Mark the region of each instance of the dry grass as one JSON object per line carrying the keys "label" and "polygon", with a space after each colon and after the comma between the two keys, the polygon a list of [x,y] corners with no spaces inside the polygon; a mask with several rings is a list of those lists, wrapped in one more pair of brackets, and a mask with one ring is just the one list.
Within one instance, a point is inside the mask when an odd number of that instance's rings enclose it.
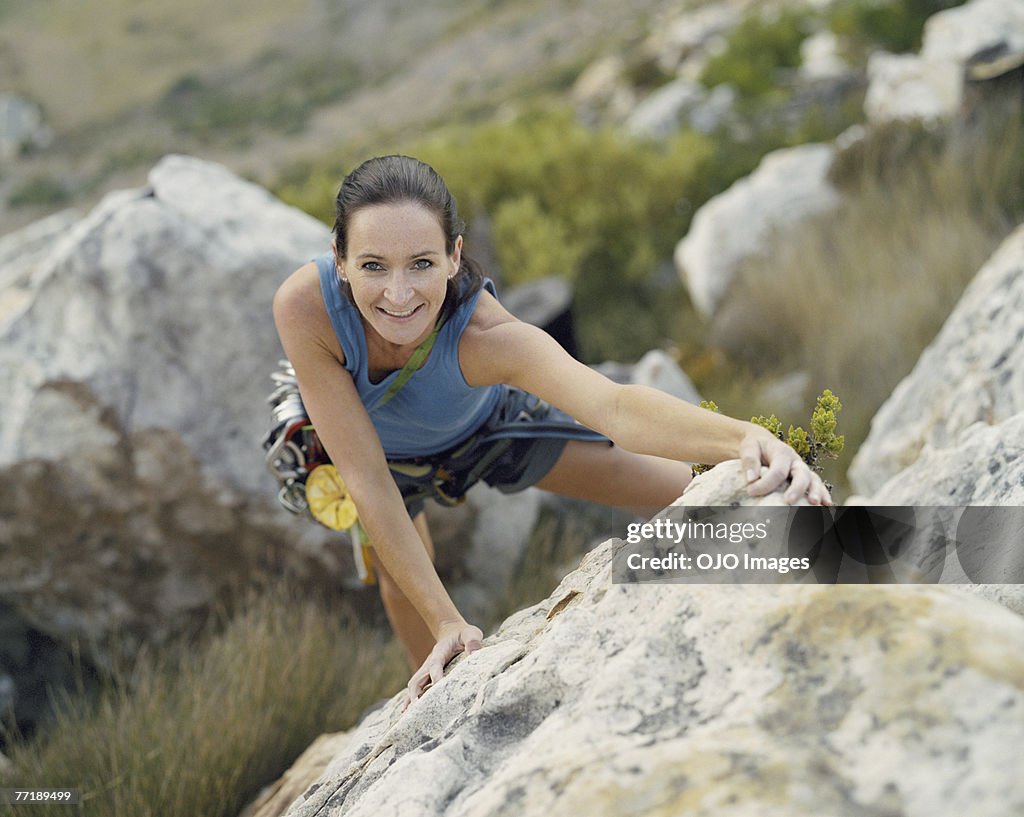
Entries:
{"label": "dry grass", "polygon": [[299,592],[282,587],[251,598],[221,630],[169,654],[140,656],[131,667],[115,671],[97,702],[64,701],[51,728],[34,743],[13,747],[14,770],[1,785],[80,788],[83,799],[81,807],[34,805],[33,814],[85,814],[112,817],[233,816],[269,782],[283,772],[317,735],[349,727],[370,703],[401,688],[408,675],[396,644],[349,617],[304,599]]}
{"label": "dry grass", "polygon": [[[712,329],[713,340],[762,380],[796,369],[809,372],[811,392],[803,397],[809,411],[815,395],[828,386],[844,401],[840,431],[847,434],[846,462],[866,435],[872,415],[912,367],[952,310],[967,283],[1023,214],[1020,193],[1024,164],[1024,130],[1019,106],[1000,110],[990,118],[914,155],[877,144],[857,162],[859,170],[848,175],[845,199],[838,212],[810,224],[797,235],[775,243],[768,256],[746,265]],[[759,413],[756,384],[747,388],[747,405],[727,407],[731,413]]]}
{"label": "dry grass", "polygon": [[[0,776],[0,786],[73,787],[82,791],[82,805],[36,805],[33,815],[101,815],[105,817],[234,817],[269,782],[277,778],[318,735],[350,727],[373,701],[399,691],[409,675],[397,643],[344,613],[304,597],[302,591],[283,585],[258,595],[251,595],[230,619],[222,614],[206,635],[159,654],[143,653],[128,666],[114,668],[97,700],[65,699],[58,704],[55,721],[34,741],[11,746],[12,773]],[[546,508],[505,598],[497,600],[489,628],[511,613],[546,596],[589,546],[624,527],[623,514],[581,502],[568,502],[572,510]],[[12,806],[0,806],[0,815],[21,813]]]}

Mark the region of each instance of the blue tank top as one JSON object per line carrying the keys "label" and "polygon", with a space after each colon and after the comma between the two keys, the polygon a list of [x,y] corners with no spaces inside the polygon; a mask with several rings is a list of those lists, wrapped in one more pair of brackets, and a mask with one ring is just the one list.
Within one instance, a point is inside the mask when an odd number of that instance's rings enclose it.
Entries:
{"label": "blue tank top", "polygon": [[[404,459],[438,453],[447,450],[468,437],[490,417],[508,389],[504,386],[471,387],[466,381],[459,366],[458,348],[461,337],[472,316],[480,294],[478,291],[445,322],[425,363],[387,403],[368,412],[388,459]],[[316,258],[322,292],[329,316],[345,357],[345,368],[351,373],[363,406],[375,406],[398,375],[397,371],[389,374],[379,383],[370,383],[367,364],[368,354],[365,333],[358,310],[340,289],[333,252]],[[495,295],[493,283],[486,278],[484,288]]]}

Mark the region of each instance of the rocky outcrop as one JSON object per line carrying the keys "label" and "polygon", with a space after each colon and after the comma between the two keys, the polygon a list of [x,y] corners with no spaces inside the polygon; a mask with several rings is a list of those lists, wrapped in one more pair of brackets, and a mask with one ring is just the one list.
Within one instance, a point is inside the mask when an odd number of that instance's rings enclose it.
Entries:
{"label": "rocky outcrop", "polygon": [[708,90],[694,80],[680,77],[659,88],[648,95],[629,113],[624,122],[625,131],[635,137],[654,139],[665,139],[677,133],[684,124],[701,133],[712,134],[733,118],[737,95],[735,89],[730,84],[722,84]]}
{"label": "rocky outcrop", "polygon": [[[610,559],[620,540],[610,540],[587,556],[546,601],[510,617],[478,652],[454,661],[445,678],[402,715],[400,695],[365,720],[323,774],[288,810],[289,817],[379,814],[455,815],[582,814],[803,815],[1003,815],[1024,809],[1024,783],[1011,764],[1000,762],[1024,736],[1024,620],[998,603],[945,587],[708,586],[611,584]],[[726,497],[745,503],[736,462],[722,465],[695,481],[683,500],[697,506]]]}
{"label": "rocky outcrop", "polygon": [[[965,438],[961,435],[977,422],[997,427],[1024,411],[1024,224],[1011,234],[973,279],[939,333],[912,370],[874,416],[869,434],[850,466],[849,479],[856,493],[870,497],[885,488],[895,496],[938,497],[939,489],[916,485],[903,490],[887,484],[900,472],[914,464],[926,449],[950,449],[947,456],[955,458],[958,445],[978,446],[991,437],[978,428]],[[977,490],[965,484],[949,491],[960,497]],[[952,498],[936,504],[954,504],[960,500]],[[968,450],[960,450],[960,455],[974,458]],[[943,455],[930,454],[931,462]]]}
{"label": "rocky outcrop", "polygon": [[870,83],[865,100],[865,113],[872,124],[905,119],[941,120],[954,118],[960,112],[967,78],[988,79],[1020,65],[1024,55],[1024,0],[972,0],[964,4],[935,14],[926,21],[920,54],[896,55],[881,53],[871,56],[868,69]]}
{"label": "rocky outcrop", "polygon": [[168,157],[152,170],[147,188],[110,195],[89,215],[72,223],[60,222],[14,261],[26,271],[10,284],[23,293],[21,303],[0,322],[0,391],[5,395],[0,430],[0,595],[35,628],[66,644],[77,640],[92,658],[103,659],[108,641],[160,640],[208,610],[211,602],[262,573],[275,575],[283,571],[321,581],[339,582],[345,571],[338,554],[314,526],[291,518],[273,503],[273,481],[265,472],[260,440],[268,422],[269,373],[281,353],[269,309],[273,291],[293,268],[328,244],[328,228],[218,166],[185,157]]}
{"label": "rocky outcrop", "polygon": [[766,251],[770,239],[781,231],[792,229],[806,218],[830,211],[839,204],[839,195],[827,178],[835,153],[835,147],[822,144],[808,144],[793,148],[776,151],[765,156],[753,174],[738,181],[723,193],[711,199],[698,210],[688,233],[676,247],[675,262],[696,308],[707,317],[713,315],[743,261]]}
{"label": "rocky outcrop", "polygon": [[963,96],[963,69],[954,61],[943,59],[928,61],[916,54],[893,54],[878,52],[870,56],[868,67],[869,86],[865,96],[864,109],[868,121],[874,125],[896,120],[922,120],[929,123],[939,120],[952,118],[959,111]]}

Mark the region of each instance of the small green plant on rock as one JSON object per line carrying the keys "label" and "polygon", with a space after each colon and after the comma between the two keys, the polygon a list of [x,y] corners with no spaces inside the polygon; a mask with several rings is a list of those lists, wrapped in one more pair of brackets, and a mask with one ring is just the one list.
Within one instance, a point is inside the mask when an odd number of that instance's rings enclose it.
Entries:
{"label": "small green plant on rock", "polygon": [[[818,398],[811,417],[809,433],[802,428],[790,425],[785,435],[782,431],[782,423],[776,415],[751,417],[751,422],[766,429],[779,439],[789,444],[815,473],[822,474],[822,458],[836,459],[844,448],[845,440],[844,435],[836,435],[837,416],[842,407],[841,402],[829,389],[825,389]],[[706,464],[694,464],[691,469],[694,476],[709,470],[713,466]],[[701,401],[700,407],[718,413],[719,407],[712,401]]]}

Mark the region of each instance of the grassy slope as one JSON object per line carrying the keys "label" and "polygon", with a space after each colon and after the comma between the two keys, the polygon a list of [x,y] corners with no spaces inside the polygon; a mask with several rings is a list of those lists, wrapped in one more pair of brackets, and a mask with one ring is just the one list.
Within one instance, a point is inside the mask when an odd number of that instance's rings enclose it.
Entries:
{"label": "grassy slope", "polygon": [[[4,233],[69,203],[87,207],[108,189],[141,184],[146,170],[161,154],[183,152],[204,155],[266,184],[298,159],[313,159],[353,140],[372,149],[394,133],[424,130],[433,124],[494,111],[522,96],[566,81],[602,43],[622,47],[662,0],[638,0],[627,7],[615,0],[544,2],[537,0],[437,0],[413,5],[395,0],[320,2],[309,0],[230,0],[216,5],[190,0],[8,0],[0,9],[0,87],[35,98],[58,135],[54,146],[0,170],[0,230]],[[28,179],[54,179],[68,191],[63,200],[33,208],[7,209],[8,195]],[[230,120],[228,126],[205,129],[195,109],[202,106]],[[171,91],[184,85],[200,89],[181,101]]]}

